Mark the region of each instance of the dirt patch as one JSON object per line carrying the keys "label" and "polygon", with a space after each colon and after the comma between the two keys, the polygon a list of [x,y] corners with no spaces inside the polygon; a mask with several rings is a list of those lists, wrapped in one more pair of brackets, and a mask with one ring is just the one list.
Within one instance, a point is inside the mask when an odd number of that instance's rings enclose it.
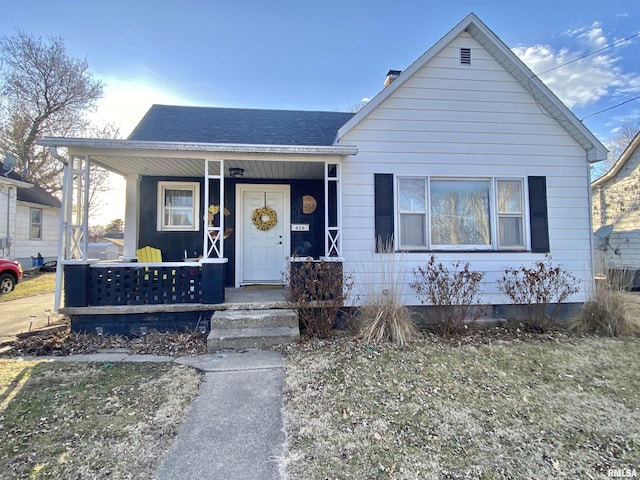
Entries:
{"label": "dirt patch", "polygon": [[39,335],[34,335],[24,338],[19,338],[10,344],[14,348],[5,354],[9,356],[20,356],[31,355],[35,356],[52,355],[88,354],[107,349],[123,349],[130,353],[181,356],[201,354],[207,353],[206,342],[207,333],[165,333],[151,332],[143,337],[128,337],[113,335],[98,336],[71,332],[68,326],[63,331]]}

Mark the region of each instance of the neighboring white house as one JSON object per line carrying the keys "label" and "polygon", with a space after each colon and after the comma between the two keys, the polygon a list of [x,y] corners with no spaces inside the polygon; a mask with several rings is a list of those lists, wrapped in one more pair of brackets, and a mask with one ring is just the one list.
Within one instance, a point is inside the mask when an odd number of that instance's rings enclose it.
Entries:
{"label": "neighboring white house", "polygon": [[[606,148],[485,24],[472,13],[403,71],[390,71],[384,88],[359,113],[283,111],[153,105],[127,140],[44,138],[40,144],[66,150],[67,173],[87,171],[86,161],[123,175],[127,181],[125,258],[134,258],[136,249],[149,245],[159,248],[170,268],[186,257],[200,257],[203,271],[215,264],[215,273],[202,273],[202,304],[212,284],[221,289],[249,284],[280,282],[286,258],[299,252],[340,262],[354,277],[354,303],[380,278],[381,261],[394,266],[399,278],[435,255],[440,262],[469,261],[472,269],[483,272],[484,304],[506,304],[495,283],[505,268],[531,264],[549,255],[580,280],[579,291],[569,302],[584,302],[593,286],[589,164],[606,158]],[[72,241],[88,223],[73,227],[69,218],[65,247],[66,261],[98,284],[79,283],[90,291],[73,306],[110,305],[99,293],[116,282],[105,282],[105,266],[92,265],[79,244]],[[401,298],[407,306],[421,304],[406,275],[402,280]],[[391,243],[392,253],[377,252],[376,241]],[[71,203],[75,195],[68,181],[64,197]],[[122,304],[131,301],[118,291]],[[127,264],[116,268],[134,269],[136,264]]]}
{"label": "neighboring white house", "polygon": [[20,261],[24,268],[30,268],[40,262],[57,258],[57,253],[59,234],[60,208],[60,201],[40,187],[25,181],[16,173],[12,171],[5,171],[4,164],[0,161],[0,255],[5,258],[11,258]]}
{"label": "neighboring white house", "polygon": [[609,269],[623,269],[640,270],[640,133],[638,133],[630,143],[609,171],[592,183],[592,205],[593,227],[596,234],[596,270],[604,274]]}
{"label": "neighboring white house", "polygon": [[122,256],[123,252],[123,241],[119,239],[115,239],[103,238],[101,241],[88,243],[88,255],[90,259],[107,260],[115,260]]}

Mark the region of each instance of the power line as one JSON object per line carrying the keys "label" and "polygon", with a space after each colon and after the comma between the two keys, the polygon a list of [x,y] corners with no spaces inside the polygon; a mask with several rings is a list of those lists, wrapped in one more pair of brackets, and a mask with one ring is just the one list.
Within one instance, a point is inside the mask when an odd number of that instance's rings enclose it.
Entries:
{"label": "power line", "polygon": [[584,55],[569,61],[565,63],[554,67],[545,71],[533,75],[536,77],[547,73],[581,60],[588,57],[601,52],[625,42],[637,37],[640,36],[640,32],[637,33],[611,44],[594,51],[588,53]]}
{"label": "power line", "polygon": [[636,100],[640,99],[640,95],[633,98],[627,100],[618,104],[608,107],[604,109],[588,115],[579,120],[581,121],[581,122],[588,118],[592,117],[601,113],[605,112]]}

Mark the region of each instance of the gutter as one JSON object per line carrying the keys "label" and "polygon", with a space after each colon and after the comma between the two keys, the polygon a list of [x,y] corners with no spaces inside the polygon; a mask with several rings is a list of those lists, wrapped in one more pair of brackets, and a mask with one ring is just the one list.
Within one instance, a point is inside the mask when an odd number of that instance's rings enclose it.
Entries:
{"label": "gutter", "polygon": [[49,137],[37,141],[37,145],[48,146],[54,157],[66,163],[56,152],[56,147],[76,148],[80,150],[85,149],[153,150],[172,151],[240,153],[306,155],[355,155],[359,152],[357,146],[341,146],[337,145],[327,146],[301,145],[233,144],[145,141],[87,139],[54,137]]}

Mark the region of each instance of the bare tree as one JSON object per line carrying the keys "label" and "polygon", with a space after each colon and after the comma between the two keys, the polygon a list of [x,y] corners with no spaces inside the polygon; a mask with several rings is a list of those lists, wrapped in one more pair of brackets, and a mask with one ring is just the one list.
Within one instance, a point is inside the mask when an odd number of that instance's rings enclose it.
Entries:
{"label": "bare tree", "polygon": [[624,124],[617,130],[615,135],[610,138],[605,144],[609,151],[609,153],[606,161],[595,164],[593,172],[593,179],[597,179],[608,171],[615,163],[629,145],[638,132],[640,132],[640,120],[633,121],[630,121]]}
{"label": "bare tree", "polygon": [[89,237],[89,241],[92,242],[97,242],[101,240],[104,236],[105,234],[105,227],[101,225],[93,225],[89,227],[88,233]]}
{"label": "bare tree", "polygon": [[613,164],[617,160],[640,130],[640,120],[636,120],[634,121],[630,121],[622,125],[617,131],[616,135],[607,142],[607,146],[610,150],[609,157]]}
{"label": "bare tree", "polygon": [[55,37],[47,40],[19,31],[15,36],[0,38],[0,139],[0,148],[17,159],[17,169],[25,179],[41,186],[54,194],[61,189],[61,164],[49,157],[47,150],[36,145],[36,139],[45,136],[76,136],[88,129],[89,122],[84,114],[96,108],[96,101],[103,95],[103,84],[98,80],[93,80],[86,61],[68,56],[62,37]]}
{"label": "bare tree", "polygon": [[[89,210],[89,218],[97,213],[103,203],[106,196],[104,194],[111,189],[109,181],[111,177],[110,172],[96,165],[91,164],[90,169]],[[116,139],[120,138],[119,128],[114,124],[110,123],[100,127],[91,127],[87,132],[86,137],[105,139]]]}

